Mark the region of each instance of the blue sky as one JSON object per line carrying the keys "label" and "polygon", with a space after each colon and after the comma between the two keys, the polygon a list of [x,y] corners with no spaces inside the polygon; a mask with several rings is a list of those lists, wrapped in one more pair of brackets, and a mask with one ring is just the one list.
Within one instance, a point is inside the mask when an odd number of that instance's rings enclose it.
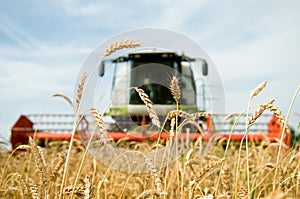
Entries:
{"label": "blue sky", "polygon": [[[159,0],[145,1],[92,1],[70,0],[36,1],[2,0],[0,4],[0,125],[1,139],[8,139],[10,129],[20,114],[47,112],[72,112],[63,100],[49,98],[54,93],[62,93],[72,97],[73,89],[80,67],[91,51],[100,43],[118,33],[137,28],[146,27],[165,28],[179,32],[191,38],[204,48],[216,66],[223,81],[226,95],[226,112],[239,112],[247,106],[249,92],[264,80],[269,80],[269,85],[260,96],[254,99],[253,103],[265,102],[270,98],[277,97],[276,105],[286,114],[293,94],[300,82],[299,78],[300,70],[300,2],[296,0],[282,1],[251,0],[245,1],[231,0],[219,1],[215,0],[163,1]],[[299,121],[300,105],[300,100],[297,98],[291,117],[291,124],[296,127]]]}

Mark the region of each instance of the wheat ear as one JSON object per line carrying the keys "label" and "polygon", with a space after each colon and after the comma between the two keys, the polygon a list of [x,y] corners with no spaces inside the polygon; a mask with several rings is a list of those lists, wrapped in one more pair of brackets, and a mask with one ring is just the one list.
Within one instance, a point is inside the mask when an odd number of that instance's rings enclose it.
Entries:
{"label": "wheat ear", "polygon": [[197,113],[193,113],[192,116],[194,119],[204,117],[208,117],[212,115],[211,113],[207,112],[195,112]]}
{"label": "wheat ear", "polygon": [[30,185],[29,190],[30,190],[31,198],[34,199],[40,199],[41,198],[38,192],[38,186],[36,185]]}
{"label": "wheat ear", "polygon": [[265,81],[263,82],[254,89],[250,94],[250,99],[251,99],[259,94],[266,86],[268,81]]}
{"label": "wheat ear", "polygon": [[144,154],[145,162],[146,164],[151,173],[155,186],[155,193],[159,194],[160,195],[167,195],[167,193],[163,191],[163,188],[160,177],[159,176],[157,169],[154,165],[150,157],[149,157],[145,155]]}
{"label": "wheat ear", "polygon": [[57,176],[60,169],[63,165],[65,161],[66,157],[66,153],[59,153],[58,156],[58,160],[51,173],[50,178],[52,181],[56,181],[54,180],[58,177]]}
{"label": "wheat ear", "polygon": [[19,185],[24,194],[25,195],[29,194],[29,190],[28,185],[24,180],[22,176],[18,173],[17,173],[15,177],[16,177],[18,185]]}
{"label": "wheat ear", "polygon": [[96,108],[91,108],[90,111],[92,115],[93,119],[94,118],[96,125],[96,126],[98,130],[97,132],[98,132],[102,142],[106,144],[107,142],[107,138],[105,134],[105,129],[103,120],[103,116],[100,114]]}
{"label": "wheat ear", "polygon": [[247,123],[247,128],[250,128],[254,123],[261,115],[267,108],[267,106],[270,104],[274,104],[272,103],[276,100],[274,99],[269,100],[267,103],[264,104],[261,104],[257,110],[251,115],[252,116],[248,118]]}
{"label": "wheat ear", "polygon": [[110,45],[106,47],[105,52],[102,53],[101,59],[102,59],[121,49],[128,48],[135,48],[141,46],[141,43],[139,41],[135,40],[119,40],[121,41],[114,42],[110,44]]}
{"label": "wheat ear", "polygon": [[85,188],[81,187],[77,187],[73,190],[75,191],[73,191],[72,187],[66,187],[64,188],[62,193],[60,192],[57,193],[57,197],[58,199],[59,195],[71,195],[72,193],[76,195],[77,197],[82,198],[84,197],[84,194]]}
{"label": "wheat ear", "polygon": [[177,77],[173,76],[170,82],[170,85],[169,85],[171,93],[173,97],[177,104],[178,102],[179,104],[179,100],[180,98],[181,92],[179,84],[179,81]]}
{"label": "wheat ear", "polygon": [[288,123],[284,122],[286,121],[285,117],[282,113],[276,106],[271,103],[269,104],[268,104],[266,108],[274,114],[278,119],[282,126],[284,126],[285,123],[286,123],[285,127],[287,128],[284,129],[286,133],[290,133],[290,128],[288,124]]}
{"label": "wheat ear", "polygon": [[238,190],[238,197],[242,199],[246,198],[248,195],[248,190],[246,188],[242,187],[241,186]]}
{"label": "wheat ear", "polygon": [[171,120],[170,127],[171,127],[169,132],[170,136],[169,134],[170,137],[170,140],[174,140],[173,139],[175,135],[174,129],[175,125],[175,118],[172,118]]}
{"label": "wheat ear", "polygon": [[84,187],[85,185],[84,193],[84,197],[82,198],[87,199],[93,198],[93,187],[91,183],[90,178],[88,175],[86,175],[83,181],[84,181]]}
{"label": "wheat ear", "polygon": [[29,138],[29,142],[33,156],[36,167],[37,168],[39,172],[38,172],[40,176],[40,180],[41,180],[43,186],[46,186],[47,182],[46,168],[45,161],[44,163],[45,158],[43,157],[43,153],[41,153],[41,151],[36,145],[34,141],[30,136]]}
{"label": "wheat ear", "polygon": [[162,198],[162,197],[168,195],[165,193],[159,193],[154,191],[150,189],[143,191],[140,195],[136,197],[136,199],[140,199],[149,198],[149,196],[151,196],[155,198],[157,197]]}
{"label": "wheat ear", "polygon": [[230,168],[226,165],[222,168],[221,173],[221,181],[225,194],[228,197],[226,198],[231,198],[232,194],[232,184],[233,182],[232,177],[233,179],[232,174]]}
{"label": "wheat ear", "polygon": [[64,99],[64,101],[65,99],[67,103],[68,101],[68,103],[72,108],[73,106],[73,104],[71,100],[66,96],[62,94],[57,93],[52,95],[54,97],[60,97]]}
{"label": "wheat ear", "polygon": [[194,191],[196,184],[197,183],[202,180],[202,179],[206,173],[210,172],[213,168],[221,164],[225,159],[226,158],[222,158],[222,159],[215,161],[207,165],[203,168],[201,168],[199,173],[196,179],[194,179],[189,182],[188,189],[188,198],[190,199],[194,198]]}
{"label": "wheat ear", "polygon": [[31,149],[31,147],[27,145],[20,145],[15,149],[18,150],[25,150],[30,151]]}
{"label": "wheat ear", "polygon": [[87,78],[86,72],[83,72],[81,78],[81,79],[77,87],[76,103],[76,109],[78,110],[82,97],[83,93],[83,90],[86,78]]}
{"label": "wheat ear", "polygon": [[187,119],[191,119],[192,117],[190,114],[182,110],[171,110],[173,111],[169,111],[167,115],[167,120],[171,120],[172,118],[179,117]]}
{"label": "wheat ear", "polygon": [[196,181],[195,180],[191,180],[189,183],[188,188],[188,199],[194,199],[194,191],[196,183]]}
{"label": "wheat ear", "polygon": [[135,88],[136,92],[139,94],[140,98],[144,103],[146,106],[147,111],[151,120],[153,124],[159,128],[160,128],[160,122],[158,117],[153,107],[153,103],[152,102],[149,98],[149,96],[145,93],[143,89],[139,88]]}
{"label": "wheat ear", "polygon": [[222,158],[222,159],[212,162],[204,167],[205,168],[201,168],[199,172],[199,175],[198,175],[196,180],[194,181],[199,182],[201,180],[204,175],[210,171],[215,167],[221,164],[225,159],[226,158]]}

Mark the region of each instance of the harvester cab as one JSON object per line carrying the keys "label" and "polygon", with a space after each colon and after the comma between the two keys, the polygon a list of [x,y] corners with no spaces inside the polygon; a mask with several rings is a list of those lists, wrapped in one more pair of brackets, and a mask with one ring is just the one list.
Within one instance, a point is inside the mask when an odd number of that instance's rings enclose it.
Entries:
{"label": "harvester cab", "polygon": [[177,105],[170,91],[170,80],[174,75],[179,81],[180,91],[179,108],[189,113],[200,111],[199,108],[199,99],[203,100],[197,94],[196,80],[192,68],[192,64],[196,64],[201,67],[203,77],[204,76],[208,75],[208,65],[205,59],[199,58],[198,59],[189,57],[183,54],[180,55],[174,52],[153,50],[148,51],[136,52],[130,53],[112,60],[105,60],[101,62],[99,69],[99,74],[100,78],[104,76],[107,65],[114,67],[114,71],[112,76],[111,99],[112,104],[107,114],[112,116],[114,120],[116,120],[122,130],[129,129],[132,123],[139,126],[151,123],[145,106],[139,95],[135,90],[129,88],[137,87],[143,89],[153,103],[154,108],[160,118],[164,118],[169,111],[175,110]]}

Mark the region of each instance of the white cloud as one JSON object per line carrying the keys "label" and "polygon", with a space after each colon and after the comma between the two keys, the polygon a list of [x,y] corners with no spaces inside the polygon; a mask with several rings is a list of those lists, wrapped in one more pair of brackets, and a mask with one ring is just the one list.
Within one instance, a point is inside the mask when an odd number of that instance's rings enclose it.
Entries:
{"label": "white cloud", "polygon": [[[248,100],[249,92],[253,89],[260,83],[265,80],[269,80],[268,87],[255,99],[253,103],[263,103],[272,98],[277,98],[276,103],[275,104],[286,114],[292,97],[295,90],[300,83],[298,76],[300,73],[300,57],[297,55],[300,50],[300,39],[298,35],[300,34],[300,29],[292,27],[279,31],[275,31],[250,43],[249,43],[232,48],[211,53],[213,59],[224,81],[224,85],[226,93],[226,98],[227,110],[231,112],[238,112],[244,109]],[[298,100],[290,117],[290,122],[293,126],[297,126],[299,118],[295,117],[295,113],[299,111],[299,102]]]}
{"label": "white cloud", "polygon": [[104,11],[105,11],[105,7],[103,2],[91,2],[85,3],[81,1],[77,0],[66,0],[62,1],[64,9],[71,15],[79,16],[82,15],[88,15],[92,16],[94,15],[98,15]]}

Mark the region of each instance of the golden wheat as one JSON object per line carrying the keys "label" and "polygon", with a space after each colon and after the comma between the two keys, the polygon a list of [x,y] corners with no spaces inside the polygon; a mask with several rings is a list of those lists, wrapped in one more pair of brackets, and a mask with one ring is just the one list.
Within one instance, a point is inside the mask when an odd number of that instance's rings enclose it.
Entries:
{"label": "golden wheat", "polygon": [[141,100],[143,101],[146,106],[147,111],[151,120],[153,124],[159,128],[161,127],[160,124],[159,118],[158,117],[153,107],[153,103],[152,102],[149,98],[149,96],[145,93],[143,89],[139,88],[135,88],[136,91],[139,95]]}
{"label": "golden wheat", "polygon": [[200,181],[203,177],[203,176],[209,172],[215,167],[221,164],[225,159],[226,158],[222,158],[222,159],[215,161],[214,161],[207,165],[203,168],[201,168],[198,175],[197,176],[196,182]]}
{"label": "golden wheat", "polygon": [[84,191],[84,197],[82,198],[87,199],[93,198],[93,187],[90,181],[90,179],[88,175],[86,175],[83,181],[84,181],[85,188]]}
{"label": "golden wheat", "polygon": [[76,103],[76,110],[78,110],[80,103],[82,98],[83,92],[85,81],[87,77],[87,76],[86,72],[83,72],[79,83],[78,82],[77,88]]}
{"label": "golden wheat", "polygon": [[64,99],[64,101],[65,99],[67,103],[68,101],[68,103],[72,108],[73,106],[73,104],[71,100],[66,96],[62,94],[57,93],[52,95],[54,97],[60,97]]}
{"label": "golden wheat", "polygon": [[251,99],[259,94],[266,86],[268,81],[265,81],[263,82],[259,85],[250,93],[250,97]]}
{"label": "golden wheat", "polygon": [[31,198],[34,199],[40,199],[41,198],[39,193],[38,186],[36,185],[30,185],[30,190]]}
{"label": "golden wheat", "polygon": [[250,128],[254,123],[262,114],[267,108],[270,105],[274,103],[275,99],[272,99],[270,100],[266,103],[265,104],[261,104],[257,110],[248,118],[247,123],[247,128]]}
{"label": "golden wheat", "polygon": [[62,153],[58,153],[58,160],[56,164],[51,172],[50,178],[52,181],[56,181],[54,180],[56,179],[60,169],[61,169],[65,161],[66,157],[66,153],[64,152]]}
{"label": "golden wheat", "polygon": [[286,127],[285,129],[284,129],[286,133],[290,133],[290,128],[288,124],[289,123],[286,123],[286,120],[285,116],[282,113],[276,106],[271,103],[269,103],[266,108],[267,109],[273,113],[278,119],[282,126],[284,126],[285,122],[286,124]]}
{"label": "golden wheat", "polygon": [[196,181],[195,180],[191,180],[188,185],[188,199],[193,199],[194,197],[194,191],[196,183]]}
{"label": "golden wheat", "polygon": [[238,190],[238,194],[239,198],[243,199],[246,198],[247,198],[248,194],[248,190],[246,188],[242,187],[241,186]]}
{"label": "golden wheat", "polygon": [[115,42],[114,42],[110,44],[110,45],[106,47],[105,52],[102,54],[101,59],[103,59],[103,58],[108,56],[117,51],[125,48],[135,48],[141,46],[141,43],[139,41],[135,40],[123,40]]}
{"label": "golden wheat", "polygon": [[267,108],[267,104],[261,104],[257,110],[248,118],[247,123],[247,128],[250,128],[254,123],[262,114],[266,109]]}
{"label": "golden wheat", "polygon": [[20,145],[15,149],[18,150],[25,150],[30,151],[31,149],[31,147],[27,145]]}
{"label": "golden wheat", "polygon": [[169,85],[171,93],[173,97],[177,104],[179,103],[179,99],[180,99],[181,92],[179,84],[179,81],[177,77],[173,76],[170,82],[170,85]]}
{"label": "golden wheat", "polygon": [[224,165],[221,171],[221,181],[224,191],[224,195],[228,197],[229,198],[231,198],[232,194],[232,187],[233,179],[232,175],[231,170],[228,165]]}
{"label": "golden wheat", "polygon": [[169,111],[167,115],[167,120],[171,120],[173,118],[179,117],[187,119],[192,119],[192,115],[182,110],[171,110],[173,111]]}
{"label": "golden wheat", "polygon": [[[21,145],[17,148],[30,152],[11,154],[0,153],[0,167],[1,173],[0,198],[70,198],[73,194],[78,198],[166,198],[195,198],[202,199],[225,198],[247,198],[251,194],[260,198],[300,198],[299,185],[300,174],[299,170],[298,149],[290,149],[290,158],[282,158],[280,164],[275,164],[272,147],[254,146],[249,148],[249,153],[238,153],[234,144],[228,142],[228,150],[231,155],[221,159],[218,157],[224,157],[224,151],[222,146],[216,145],[207,157],[201,157],[204,144],[199,144],[199,141],[190,143],[188,152],[180,156],[169,166],[160,170],[153,163],[156,157],[152,159],[144,154],[144,163],[150,172],[146,174],[129,174],[113,170],[106,165],[96,162],[94,158],[87,154],[87,149],[83,149],[82,145],[78,143],[75,150],[68,149],[68,162],[64,152],[58,152],[59,148],[57,145],[47,145],[47,155],[45,149],[36,145],[35,140],[29,138],[29,145]],[[189,123],[197,127],[196,119],[213,115],[207,112],[188,113],[183,110],[175,110],[168,113],[167,119],[171,121],[170,138],[174,137],[175,133],[185,124]],[[285,124],[286,119],[277,107],[273,105],[274,99],[261,105],[247,121],[246,126],[251,127],[266,109],[270,111],[279,119],[280,124]],[[241,166],[244,166],[246,161],[250,168],[259,168],[251,171],[250,179],[254,179],[257,185],[253,185],[252,189],[243,189],[247,185],[245,168],[239,171],[240,180],[236,182],[236,190],[232,189],[234,176],[231,169],[236,167],[236,158],[242,158]],[[116,145],[122,143],[122,147],[126,150],[136,150],[141,148],[145,151],[164,147],[165,142],[154,143],[150,140],[142,144],[129,141],[119,140]],[[144,103],[153,124],[160,127],[159,118],[148,95],[141,88],[134,88]],[[123,48],[134,48],[140,46],[140,42],[133,40],[124,40],[110,44],[103,53],[101,59]],[[90,111],[100,135],[104,135],[105,131],[103,117],[96,108],[91,108]],[[79,109],[84,93],[84,87],[87,75],[84,71],[77,87],[77,92],[75,108]],[[178,78],[173,77],[169,86],[174,99],[178,104],[181,94]],[[259,94],[267,85],[266,80],[250,93],[250,100]],[[265,169],[272,174],[274,169],[278,169],[278,176],[273,180],[267,176],[263,176]],[[65,162],[65,170],[69,172],[69,176],[59,174],[60,169]],[[63,97],[71,106],[73,101],[61,94],[54,94],[53,97]],[[270,187],[274,183],[281,191],[270,192]],[[177,125],[175,118],[183,118],[182,125]],[[81,187],[76,185],[76,178],[82,179]],[[32,154],[35,171],[31,170],[31,154]],[[125,190],[124,182],[133,182]],[[77,163],[82,158],[82,165]],[[287,125],[285,131],[289,131],[289,126]],[[220,179],[221,185],[219,190],[218,184]],[[228,119],[232,116],[227,116],[224,120]],[[215,168],[222,164],[221,168]],[[217,160],[207,163],[206,161]],[[64,151],[67,147],[60,149]],[[97,190],[93,191],[95,186]]]}
{"label": "golden wheat", "polygon": [[22,191],[25,195],[28,195],[29,193],[29,188],[28,184],[24,181],[23,177],[18,173],[16,175],[17,182],[19,185]]}
{"label": "golden wheat", "polygon": [[42,154],[40,149],[39,151],[38,145],[37,147],[33,139],[30,136],[29,141],[29,143],[31,148],[31,152],[32,152],[36,168],[37,168],[40,179],[42,183],[42,186],[46,186],[47,182],[46,170],[46,166],[44,160],[45,158],[43,152]]}
{"label": "golden wheat", "polygon": [[175,135],[175,118],[172,118],[171,120],[170,127],[171,127],[169,132],[170,136],[171,141],[174,137]]}
{"label": "golden wheat", "polygon": [[[229,147],[229,152],[230,156],[226,156],[226,161],[221,169],[215,168],[224,160],[216,158],[223,156],[223,147],[216,145],[211,153],[203,159],[198,156],[198,144],[192,142],[190,148],[185,156],[175,161],[187,168],[179,172],[185,177],[178,182],[183,184],[183,198],[199,198],[209,197],[210,193],[214,192],[215,198],[225,198],[229,197],[248,198],[247,189],[239,188],[247,186],[245,179],[245,169],[241,170],[240,180],[238,181],[237,190],[232,189],[233,183],[231,183],[233,178],[231,169],[236,166],[235,160],[239,154],[234,146]],[[256,179],[257,185],[250,190],[261,198],[267,197],[270,193],[270,184],[275,183],[280,188],[285,195],[294,198],[298,198],[297,191],[299,188],[297,181],[299,177],[299,165],[297,164],[300,158],[297,150],[291,149],[290,154],[291,158],[283,158],[278,166],[278,175],[275,182],[270,177],[276,167],[272,148],[265,149],[261,146],[254,146],[249,148],[249,157],[250,168],[259,168],[251,170],[251,179]],[[176,164],[169,165],[167,169],[158,170],[153,164],[152,159],[148,160],[145,156],[145,161],[149,169],[149,174],[137,174],[131,175],[132,179],[129,188],[125,190],[122,197],[126,198],[160,197],[163,193],[166,198],[176,198],[180,193],[176,177],[177,169]],[[86,192],[92,193],[93,198],[118,197],[118,193],[123,189],[123,184],[131,174],[122,173],[115,171],[111,171],[105,176],[106,167],[97,162],[95,167],[92,163],[93,158],[88,155],[85,161],[84,167],[80,175],[84,183],[75,188],[73,193],[75,198],[83,198],[89,194]],[[28,173],[28,165],[26,163],[23,171],[21,165],[28,157],[28,153],[17,153],[10,161],[10,165],[4,173],[5,178],[0,190],[0,198],[30,198],[32,193],[36,197],[44,198],[40,177],[35,171]],[[63,152],[57,153],[57,145],[46,145],[54,148],[47,148],[48,155],[45,157],[47,164],[46,170],[49,171],[47,177],[52,180],[47,187],[47,193],[50,199],[59,196],[59,190],[57,188],[61,180],[61,174],[57,172],[55,180],[51,178],[55,165],[57,165],[60,158],[58,154],[65,156]],[[72,186],[67,186],[73,184],[78,166],[78,160],[82,156],[83,151],[72,153],[69,167],[70,171],[67,183],[63,190],[63,198],[69,198],[72,192]],[[123,147],[133,148],[140,143],[127,141],[123,143]],[[245,165],[246,154],[242,152],[241,159],[243,160],[241,165]],[[90,184],[83,180],[86,175],[94,177],[89,180]],[[142,144],[144,148],[147,145],[155,145],[150,142]],[[216,186],[219,174],[220,176],[220,186]],[[0,162],[2,161],[6,154],[1,154]],[[21,179],[19,175],[21,172],[25,172]],[[137,177],[140,182],[139,184],[135,183]],[[101,180],[103,186],[98,188]],[[207,159],[212,162],[205,163]],[[39,165],[43,165],[41,159]],[[164,175],[165,171],[170,174]],[[53,163],[49,164],[52,158]],[[94,186],[97,190],[93,191]],[[282,165],[288,165],[283,168]],[[27,150],[31,151],[27,146]]]}
{"label": "golden wheat", "polygon": [[158,173],[157,168],[156,169],[152,161],[148,156],[144,155],[145,161],[146,164],[152,175],[153,180],[155,185],[155,193],[164,194],[162,183]]}
{"label": "golden wheat", "polygon": [[208,112],[197,112],[192,114],[192,118],[196,118],[194,119],[199,118],[206,117],[210,117],[212,114]]}
{"label": "golden wheat", "polygon": [[237,113],[231,113],[227,115],[226,115],[223,120],[224,122],[230,119],[230,118],[239,116],[239,114]]}

